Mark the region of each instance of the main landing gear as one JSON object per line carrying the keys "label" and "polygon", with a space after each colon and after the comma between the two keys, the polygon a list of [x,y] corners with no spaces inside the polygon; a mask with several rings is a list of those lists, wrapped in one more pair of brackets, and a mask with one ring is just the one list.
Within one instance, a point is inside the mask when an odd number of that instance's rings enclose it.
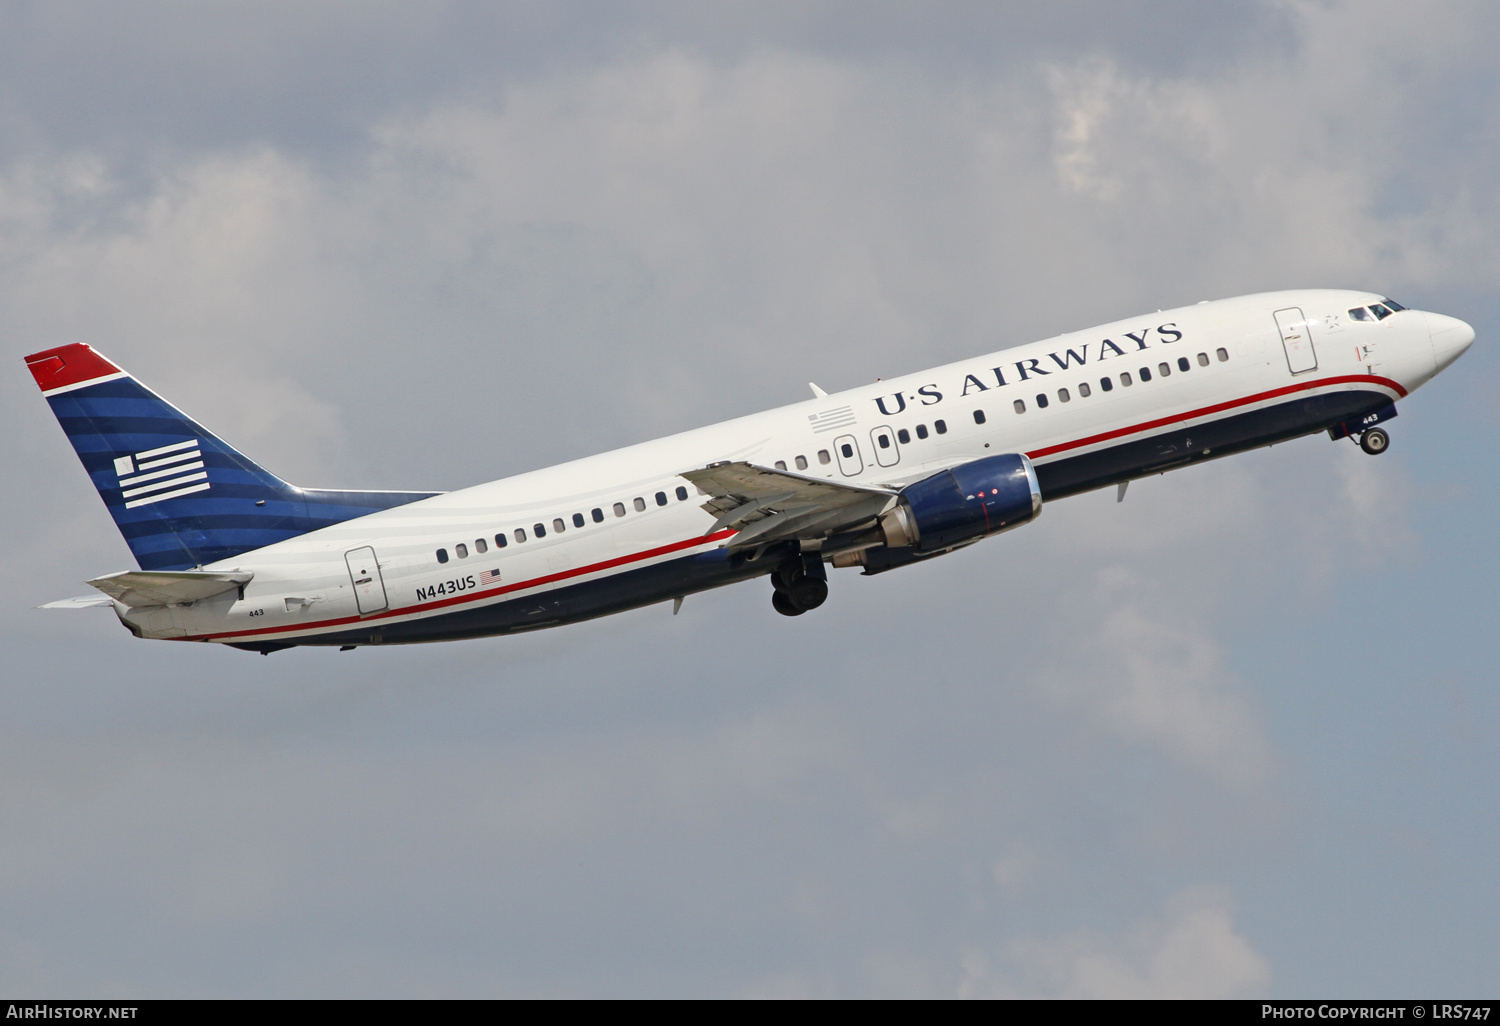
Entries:
{"label": "main landing gear", "polygon": [[797,616],[823,604],[828,594],[827,573],[819,552],[809,552],[787,559],[770,574],[774,590],[772,600],[773,609],[785,616]]}
{"label": "main landing gear", "polygon": [[1378,455],[1389,449],[1390,441],[1388,434],[1383,428],[1373,427],[1362,432],[1358,439],[1358,443],[1364,452],[1371,455]]}

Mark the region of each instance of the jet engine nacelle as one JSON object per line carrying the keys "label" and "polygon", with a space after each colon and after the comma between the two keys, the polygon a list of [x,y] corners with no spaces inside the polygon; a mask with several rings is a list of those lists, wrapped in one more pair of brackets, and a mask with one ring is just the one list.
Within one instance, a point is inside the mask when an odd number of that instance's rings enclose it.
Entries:
{"label": "jet engine nacelle", "polygon": [[976,460],[933,475],[902,489],[899,503],[882,517],[881,526],[888,548],[907,548],[913,556],[933,554],[1030,522],[1040,513],[1042,500],[1037,477],[1031,461],[1023,454],[1003,454]]}

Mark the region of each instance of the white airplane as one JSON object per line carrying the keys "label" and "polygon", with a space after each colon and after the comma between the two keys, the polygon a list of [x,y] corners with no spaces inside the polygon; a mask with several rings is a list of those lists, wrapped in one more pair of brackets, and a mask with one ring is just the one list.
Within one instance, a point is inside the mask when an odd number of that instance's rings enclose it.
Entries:
{"label": "white airplane", "polygon": [[26,362],[141,567],[88,581],[102,594],[47,604],[49,608],[109,605],[136,637],[221,643],[263,653],[299,645],[363,646],[492,636],[561,625],[668,600],[750,578],[771,576],[774,609],[792,617],[821,605],[828,594],[827,565],[879,573],[940,555],[1036,519],[1044,502],[1115,484],[1121,500],[1131,479],[1321,431],[1355,439],[1368,454],[1384,452],[1396,402],[1456,360],[1475,339],[1471,326],[1450,316],[1410,310],[1371,292],[1312,290],[1253,295],[1145,315],[834,394],[816,387],[808,401],[453,492],[322,491],[292,487],[235,450],[86,345],[72,344],[26,357]]}

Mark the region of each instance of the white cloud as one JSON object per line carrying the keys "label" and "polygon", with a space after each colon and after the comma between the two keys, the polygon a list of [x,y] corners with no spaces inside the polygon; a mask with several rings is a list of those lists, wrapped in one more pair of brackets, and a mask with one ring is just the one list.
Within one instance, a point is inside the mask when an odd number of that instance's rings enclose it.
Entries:
{"label": "white cloud", "polygon": [[1227,890],[1214,887],[1195,887],[1182,890],[1169,899],[1160,918],[1142,920],[1115,938],[1089,928],[1051,939],[1028,939],[1011,942],[998,956],[982,951],[970,951],[962,957],[961,997],[1036,997],[1086,999],[1218,999],[1255,997],[1267,992],[1273,979],[1268,961],[1234,925],[1234,905]]}
{"label": "white cloud", "polygon": [[1261,782],[1271,768],[1270,747],[1256,716],[1236,691],[1236,683],[1203,620],[1175,618],[1178,607],[1148,609],[1145,597],[1153,591],[1123,571],[1106,572],[1090,607],[1098,611],[1070,654],[1049,675],[1049,688],[1060,700],[1080,706],[1099,726],[1127,740],[1159,745],[1170,754],[1239,787]]}

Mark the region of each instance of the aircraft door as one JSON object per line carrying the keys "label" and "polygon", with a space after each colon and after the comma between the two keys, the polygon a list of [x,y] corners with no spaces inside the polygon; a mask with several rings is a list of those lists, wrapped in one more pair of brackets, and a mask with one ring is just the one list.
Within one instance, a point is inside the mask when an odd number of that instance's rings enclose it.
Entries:
{"label": "aircraft door", "polygon": [[834,441],[834,447],[840,469],[845,476],[855,476],[862,472],[864,468],[857,441],[853,435],[838,436]]}
{"label": "aircraft door", "polygon": [[1275,312],[1274,317],[1278,327],[1291,373],[1295,375],[1317,369],[1317,359],[1311,335],[1311,326],[1299,308],[1286,308]]}
{"label": "aircraft door", "polygon": [[346,555],[346,563],[351,577],[359,613],[364,616],[387,610],[388,602],[374,548],[367,546],[348,551]]}
{"label": "aircraft door", "polygon": [[896,437],[893,431],[887,426],[881,426],[871,430],[872,447],[876,459],[880,466],[885,467],[893,466],[899,462],[900,456]]}

